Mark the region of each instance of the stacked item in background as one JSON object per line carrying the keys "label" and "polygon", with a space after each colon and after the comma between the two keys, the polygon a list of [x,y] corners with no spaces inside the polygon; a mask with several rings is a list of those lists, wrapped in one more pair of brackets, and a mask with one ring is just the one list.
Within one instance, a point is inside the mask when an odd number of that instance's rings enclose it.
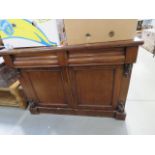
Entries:
{"label": "stacked item in background", "polygon": [[137,19],[63,19],[65,20],[59,19],[60,20],[52,19],[6,19],[4,20],[0,20],[0,34],[2,38],[5,47],[9,49],[16,48],[28,47],[43,46],[58,46],[62,45],[66,43],[69,45],[73,45],[89,43],[105,42],[123,40],[128,40],[134,38],[137,25]]}
{"label": "stacked item in background", "polygon": [[155,54],[155,20],[151,19],[146,19],[144,20],[140,20],[139,24],[140,22],[138,29],[140,33],[140,37],[144,40],[144,44],[141,46],[144,48],[148,51],[154,54]]}
{"label": "stacked item in background", "polygon": [[20,88],[20,84],[17,78],[17,74],[15,70],[11,68],[6,66],[5,64],[1,64],[0,67],[0,105],[7,106],[14,106],[22,108],[26,108],[27,104],[21,87]]}
{"label": "stacked item in background", "polygon": [[137,19],[64,19],[64,24],[66,35],[66,40],[68,45],[72,45],[90,43],[94,43],[105,42],[123,40],[129,40],[134,38],[136,34],[137,23]]}
{"label": "stacked item in background", "polygon": [[155,56],[155,29],[153,28],[154,29],[149,29],[143,30],[142,34],[142,38],[144,41],[143,48],[144,48],[148,51],[154,54]]}
{"label": "stacked item in background", "polygon": [[48,46],[57,46],[61,45],[62,41],[61,39],[64,38],[63,33],[63,29],[62,22],[61,20],[51,19],[2,19],[4,20],[0,20],[0,35],[4,44],[5,48],[9,49],[16,48],[29,47]]}
{"label": "stacked item in background", "polygon": [[[21,87],[19,82],[17,78],[16,70],[9,67],[7,67],[4,63],[4,61],[2,57],[0,57],[0,106],[13,106],[22,108],[26,108],[27,106],[27,104]],[[3,49],[4,47],[0,38],[0,49]]]}
{"label": "stacked item in background", "polygon": [[17,78],[16,74],[17,74],[15,70],[9,67],[7,67],[4,63],[0,65],[0,87],[7,87],[7,86],[12,84],[13,83],[17,80]]}

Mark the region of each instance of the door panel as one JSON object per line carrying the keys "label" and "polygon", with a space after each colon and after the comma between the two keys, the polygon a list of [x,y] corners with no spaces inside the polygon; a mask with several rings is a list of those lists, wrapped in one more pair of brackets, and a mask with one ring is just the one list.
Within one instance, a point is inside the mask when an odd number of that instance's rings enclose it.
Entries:
{"label": "door panel", "polygon": [[117,80],[121,79],[122,73],[122,67],[115,67],[113,66],[105,67],[101,66],[103,67],[72,67],[70,70],[70,75],[72,88],[73,94],[74,99],[78,108],[91,108],[102,109],[100,108],[107,109],[113,109],[115,106],[118,98],[120,87],[120,82]]}
{"label": "door panel", "polygon": [[41,105],[60,107],[64,107],[67,106],[67,102],[65,96],[65,90],[63,82],[63,76],[62,71],[58,69],[59,70],[49,70],[43,69],[45,70],[37,69],[33,70],[27,70],[26,72],[28,77],[30,81],[34,92],[39,102],[37,103]]}

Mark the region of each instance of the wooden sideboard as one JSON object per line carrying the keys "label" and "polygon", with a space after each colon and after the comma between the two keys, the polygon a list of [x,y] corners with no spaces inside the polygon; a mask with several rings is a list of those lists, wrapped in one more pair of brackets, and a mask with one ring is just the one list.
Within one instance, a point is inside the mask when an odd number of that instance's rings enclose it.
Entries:
{"label": "wooden sideboard", "polygon": [[56,47],[46,47],[28,48],[9,50],[4,50],[0,53],[3,57],[7,65],[17,69],[19,73],[19,79],[23,87],[30,105],[30,109],[31,113],[36,114],[40,112],[48,112],[62,114],[90,115],[97,116],[106,116],[113,117],[124,120],[126,115],[125,112],[125,105],[133,63],[136,62],[138,47],[139,45],[143,44],[143,41],[136,39],[135,40],[117,41],[113,42],[75,45]]}

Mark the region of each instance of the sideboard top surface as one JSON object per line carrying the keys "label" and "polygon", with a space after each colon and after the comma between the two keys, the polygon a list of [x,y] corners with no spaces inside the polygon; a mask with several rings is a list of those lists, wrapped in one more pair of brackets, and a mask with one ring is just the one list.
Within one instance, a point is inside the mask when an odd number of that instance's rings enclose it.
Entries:
{"label": "sideboard top surface", "polygon": [[0,51],[0,55],[2,56],[4,55],[8,55],[9,53],[9,55],[28,53],[36,53],[41,52],[39,53],[46,52],[58,51],[69,50],[81,50],[92,49],[111,48],[124,47],[137,46],[143,44],[143,40],[139,39],[140,38],[136,38],[132,40],[116,41],[109,42],[95,43],[86,44],[76,45],[66,45],[55,47],[30,47],[26,48],[10,49],[11,50],[4,49]]}

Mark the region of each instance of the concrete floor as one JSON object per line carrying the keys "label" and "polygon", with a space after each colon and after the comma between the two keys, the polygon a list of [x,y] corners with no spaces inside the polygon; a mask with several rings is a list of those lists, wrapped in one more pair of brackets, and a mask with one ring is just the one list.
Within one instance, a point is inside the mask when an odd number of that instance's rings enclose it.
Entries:
{"label": "concrete floor", "polygon": [[50,134],[96,134],[94,135],[101,134],[115,135],[138,134],[155,134],[155,60],[150,53],[141,48],[139,50],[139,54],[137,62],[134,67],[128,97],[126,109],[127,115],[126,121],[122,121],[116,120],[112,118],[98,117],[75,116],[63,115],[45,114],[35,115],[31,115],[28,110],[24,110],[13,108],[0,107],[0,134],[21,134],[40,135],[45,134],[43,135]]}

